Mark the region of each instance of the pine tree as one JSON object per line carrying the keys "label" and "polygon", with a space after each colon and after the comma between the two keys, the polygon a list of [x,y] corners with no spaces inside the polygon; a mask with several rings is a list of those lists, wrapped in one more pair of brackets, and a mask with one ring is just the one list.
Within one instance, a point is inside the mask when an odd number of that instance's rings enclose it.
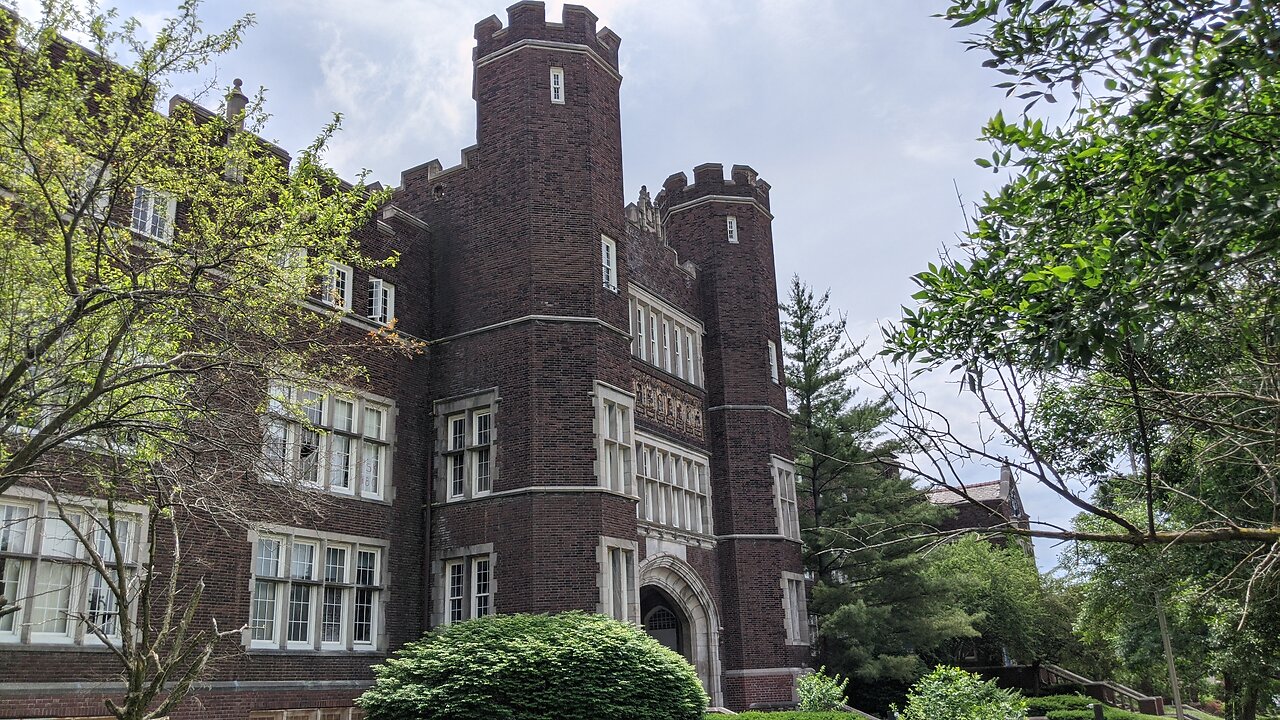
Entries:
{"label": "pine tree", "polygon": [[[971,617],[953,606],[943,581],[925,572],[926,556],[920,552],[925,541],[913,539],[936,524],[940,512],[907,480],[881,462],[898,449],[882,438],[881,429],[892,413],[885,399],[858,399],[853,383],[860,366],[858,355],[861,345],[849,341],[844,317],[832,317],[828,292],[818,296],[797,277],[793,276],[782,333],[786,348],[786,373],[792,408],[792,439],[797,451],[797,490],[802,500],[801,523],[806,567],[815,577],[810,611],[819,616],[818,648],[822,663],[858,682],[900,681],[902,689],[926,670],[919,654],[954,637],[974,635]],[[851,697],[866,697],[866,688],[851,692]]]}

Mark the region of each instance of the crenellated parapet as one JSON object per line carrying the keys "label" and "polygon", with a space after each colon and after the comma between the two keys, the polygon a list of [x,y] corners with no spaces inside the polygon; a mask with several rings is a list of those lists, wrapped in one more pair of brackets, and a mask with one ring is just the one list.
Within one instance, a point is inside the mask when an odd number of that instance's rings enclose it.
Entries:
{"label": "crenellated parapet", "polygon": [[694,180],[691,185],[685,172],[676,173],[668,177],[655,200],[661,218],[665,221],[671,212],[703,202],[735,202],[754,201],[768,214],[770,185],[760,177],[754,169],[746,165],[733,165],[728,179],[724,173],[724,166],[719,163],[705,163],[694,168]]}
{"label": "crenellated parapet", "polygon": [[497,16],[492,15],[476,24],[475,29],[476,46],[473,57],[477,61],[522,43],[548,43],[585,46],[596,53],[616,72],[619,68],[618,57],[620,37],[607,27],[596,31],[598,17],[584,6],[565,4],[560,23],[547,22],[545,3],[537,0],[524,0],[507,8],[508,22],[505,28]]}

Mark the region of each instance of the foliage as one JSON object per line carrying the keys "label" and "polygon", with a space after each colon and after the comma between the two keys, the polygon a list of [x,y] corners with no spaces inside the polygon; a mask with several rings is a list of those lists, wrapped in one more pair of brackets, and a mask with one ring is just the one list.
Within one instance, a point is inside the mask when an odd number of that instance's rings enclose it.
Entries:
{"label": "foliage", "polygon": [[[979,658],[991,657],[1000,658],[1006,653],[1015,659],[1027,663],[1046,658],[1048,653],[1065,642],[1064,638],[1051,636],[1052,625],[1045,591],[1033,559],[1015,544],[1011,547],[997,547],[976,534],[969,534],[938,548],[928,570],[931,574],[950,583],[953,595],[961,608],[976,618],[974,626],[981,637],[962,641],[966,649],[977,649]],[[1056,631],[1070,635],[1070,629],[1058,626]]]}
{"label": "foliage", "polygon": [[1026,701],[1015,692],[998,688],[994,681],[985,681],[976,675],[950,666],[940,666],[917,682],[908,694],[906,704],[899,716],[903,720],[1020,720],[1026,717]]}
{"label": "foliage", "polygon": [[927,557],[921,551],[927,541],[911,539],[940,521],[942,510],[930,503],[910,482],[883,464],[896,450],[896,444],[883,442],[880,429],[890,414],[883,400],[857,401],[850,381],[861,364],[855,360],[859,348],[848,343],[844,320],[832,318],[827,295],[818,296],[795,276],[784,311],[785,370],[792,408],[792,438],[797,451],[797,490],[801,500],[801,524],[805,565],[816,577],[809,609],[819,617],[818,648],[823,663],[854,680],[859,700],[880,706],[872,687],[884,687],[886,679],[908,684],[926,670],[919,654],[954,637],[974,635],[967,614],[954,609],[946,583],[925,572]]}
{"label": "foliage", "polygon": [[[221,636],[239,635],[239,628],[219,628],[199,609],[203,585],[195,571],[181,566],[183,526],[196,517],[226,525],[242,524],[261,507],[261,493],[296,495],[292,506],[305,513],[316,506],[288,480],[270,488],[243,480],[256,474],[262,443],[259,421],[268,377],[284,374],[347,383],[360,374],[349,354],[370,339],[341,343],[331,336],[340,318],[309,301],[329,260],[368,266],[352,238],[384,196],[342,183],[321,161],[336,120],[293,160],[253,134],[265,120],[261,93],[228,119],[178,98],[162,114],[154,109],[174,77],[202,71],[238,44],[252,17],[242,18],[220,33],[203,31],[194,1],[185,2],[147,41],[138,22],[64,0],[48,0],[34,23],[0,10],[0,249],[0,436],[0,493],[18,482],[44,491],[62,519],[91,507],[91,529],[74,528],[80,552],[112,597],[110,618],[75,617],[118,661],[126,692],[107,709],[121,720],[166,716],[201,676]],[[122,520],[133,514],[149,531],[137,573],[109,557],[120,556]],[[107,624],[118,627],[120,641],[105,640]],[[329,347],[319,363],[319,338]],[[399,345],[390,333],[379,345]]]}
{"label": "foliage", "polygon": [[[1046,712],[1047,720],[1093,720],[1095,712],[1091,709],[1059,709]],[[1131,712],[1108,706],[1103,706],[1103,720],[1157,720],[1162,716],[1157,716]]]}
{"label": "foliage", "polygon": [[[993,152],[977,164],[1009,175],[1002,188],[982,199],[959,251],[917,275],[917,303],[886,336],[888,355],[918,368],[947,369],[977,399],[994,431],[977,441],[955,437],[910,388],[911,372],[893,377],[904,436],[915,440],[919,467],[933,482],[954,484],[956,459],[1000,461],[1014,448],[1016,468],[1095,518],[1068,528],[1042,525],[1017,532],[1090,543],[1090,572],[1120,565],[1106,583],[1133,590],[1110,596],[1112,641],[1136,660],[1157,647],[1135,622],[1157,595],[1165,599],[1184,640],[1176,652],[1223,679],[1227,717],[1251,720],[1267,694],[1265,674],[1273,671],[1280,560],[1280,292],[1280,165],[1274,162],[1280,137],[1280,5],[1262,0],[954,0],[945,16],[972,34],[967,44],[1003,77],[1000,87],[1029,102],[1020,118],[997,113],[983,130]],[[1148,553],[1094,549],[1100,543],[1162,548]],[[1057,126],[1029,113],[1057,102]],[[1154,564],[1165,570],[1159,577],[1141,570]]]}
{"label": "foliage", "polygon": [[460,720],[478,718],[537,720],[595,720],[602,718],[645,720],[699,720],[708,702],[693,667],[635,626],[598,615],[571,612],[554,615],[497,615],[442,627],[396,651],[393,657],[374,667],[376,684],[356,701],[370,720]]}
{"label": "foliage", "polygon": [[[741,712],[733,717],[737,720],[856,720],[857,716],[845,711],[831,712],[784,711],[780,712]],[[723,720],[725,715],[707,715],[707,720]]]}
{"label": "foliage", "polygon": [[[745,712],[734,715],[735,720],[856,720],[857,716],[845,711],[814,712],[810,711],[780,711],[778,712]],[[709,714],[705,716],[705,720],[721,720],[726,716]]]}
{"label": "foliage", "polygon": [[1097,701],[1087,696],[1076,694],[1058,694],[1027,698],[1027,711],[1030,716],[1041,716],[1051,711],[1062,710],[1074,710],[1087,709]]}
{"label": "foliage", "polygon": [[805,712],[814,712],[838,710],[848,703],[846,692],[849,680],[838,675],[828,676],[824,665],[815,672],[799,677],[797,683],[799,702],[798,709]]}

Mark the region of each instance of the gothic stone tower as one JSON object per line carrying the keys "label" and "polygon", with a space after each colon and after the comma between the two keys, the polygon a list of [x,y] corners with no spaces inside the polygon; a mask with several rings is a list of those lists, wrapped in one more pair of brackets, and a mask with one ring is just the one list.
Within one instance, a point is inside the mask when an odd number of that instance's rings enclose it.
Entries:
{"label": "gothic stone tower", "polygon": [[[778,332],[767,185],[736,166],[730,183],[703,165],[688,189],[670,183],[659,198],[669,246],[655,221],[641,227],[624,215],[619,106],[618,37],[585,8],[567,4],[561,23],[547,23],[543,2],[511,5],[505,27],[495,16],[476,24],[474,57],[477,142],[454,168],[432,161],[404,172],[395,202],[430,224],[431,310],[426,397],[403,399],[432,407],[435,445],[430,476],[427,625],[453,622],[494,612],[587,610],[639,623],[695,664],[714,703],[743,708],[753,702],[791,700],[793,680],[806,658],[803,599],[782,385],[776,381]],[[736,213],[741,240],[725,241],[725,213]]]}

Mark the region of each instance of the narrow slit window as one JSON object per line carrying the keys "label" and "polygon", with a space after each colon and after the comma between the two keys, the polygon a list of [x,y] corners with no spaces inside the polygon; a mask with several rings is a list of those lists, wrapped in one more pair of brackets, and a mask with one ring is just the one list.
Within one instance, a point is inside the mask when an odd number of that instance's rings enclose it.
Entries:
{"label": "narrow slit window", "polygon": [[562,68],[556,67],[550,68],[550,78],[551,100],[553,104],[564,104],[564,72]]}
{"label": "narrow slit window", "polygon": [[739,243],[739,238],[738,225],[736,216],[727,216],[726,221],[727,237],[728,243]]}

